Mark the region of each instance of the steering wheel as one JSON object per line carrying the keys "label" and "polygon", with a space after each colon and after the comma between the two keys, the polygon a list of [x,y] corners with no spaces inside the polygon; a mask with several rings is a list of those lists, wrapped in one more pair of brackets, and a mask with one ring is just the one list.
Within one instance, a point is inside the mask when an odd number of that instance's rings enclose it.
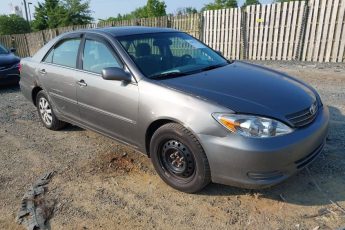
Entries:
{"label": "steering wheel", "polygon": [[179,62],[178,61],[179,66],[184,64],[185,63],[190,63],[193,59],[194,58],[190,55],[188,54],[184,54],[186,55],[181,56]]}

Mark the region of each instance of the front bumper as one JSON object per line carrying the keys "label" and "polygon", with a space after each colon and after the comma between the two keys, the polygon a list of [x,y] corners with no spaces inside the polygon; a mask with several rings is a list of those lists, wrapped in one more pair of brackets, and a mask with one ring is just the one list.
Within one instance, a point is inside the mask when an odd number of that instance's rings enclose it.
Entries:
{"label": "front bumper", "polygon": [[20,79],[20,73],[18,69],[19,68],[10,68],[12,69],[0,70],[0,86],[16,84],[18,84]]}
{"label": "front bumper", "polygon": [[198,136],[208,158],[211,170],[212,182],[252,189],[268,187],[280,183],[309,164],[322,152],[328,132],[329,114],[328,108],[324,106],[319,110],[317,118],[308,126],[296,130],[290,134],[278,137],[264,139],[248,138],[230,133],[226,137],[221,137],[199,134]]}

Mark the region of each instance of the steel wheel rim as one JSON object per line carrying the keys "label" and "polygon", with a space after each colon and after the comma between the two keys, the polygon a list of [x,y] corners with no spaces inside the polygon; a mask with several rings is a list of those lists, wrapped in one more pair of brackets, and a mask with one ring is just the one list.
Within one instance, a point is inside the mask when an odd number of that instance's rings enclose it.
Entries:
{"label": "steel wheel rim", "polygon": [[177,179],[182,180],[187,180],[192,178],[195,173],[195,161],[190,151],[187,146],[180,142],[176,140],[169,140],[162,144],[160,152],[160,163],[163,168],[172,176]]}
{"label": "steel wheel rim", "polygon": [[49,103],[48,100],[43,97],[42,96],[39,100],[39,109],[41,117],[44,123],[49,126],[52,124],[53,117],[52,116],[52,111]]}

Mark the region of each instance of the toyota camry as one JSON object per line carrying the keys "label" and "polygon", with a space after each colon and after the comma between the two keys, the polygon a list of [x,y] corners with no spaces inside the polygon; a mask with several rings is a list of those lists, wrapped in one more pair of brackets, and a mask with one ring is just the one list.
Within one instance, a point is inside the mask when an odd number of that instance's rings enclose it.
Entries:
{"label": "toyota camry", "polygon": [[285,74],[260,66],[239,61],[230,61],[200,41],[185,33],[172,29],[141,27],[118,27],[75,31],[63,34],[48,43],[32,57],[21,60],[21,79],[20,83],[23,94],[36,106],[43,125],[50,130],[59,130],[69,123],[97,132],[131,146],[150,157],[159,176],[169,185],[178,190],[190,193],[197,192],[212,182],[247,188],[260,188],[267,187],[280,183],[309,164],[322,152],[328,131],[329,113],[315,89],[303,82]]}

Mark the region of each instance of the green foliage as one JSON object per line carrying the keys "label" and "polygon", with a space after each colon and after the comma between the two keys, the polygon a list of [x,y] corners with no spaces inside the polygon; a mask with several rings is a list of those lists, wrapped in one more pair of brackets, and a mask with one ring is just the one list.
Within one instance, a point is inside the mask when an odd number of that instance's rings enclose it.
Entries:
{"label": "green foliage", "polygon": [[246,0],[243,6],[255,5],[260,4],[262,4],[257,0]]}
{"label": "green foliage", "polygon": [[197,9],[196,9],[193,7],[186,7],[182,8],[179,8],[176,13],[176,15],[180,15],[193,14],[198,13]]}
{"label": "green foliage", "polygon": [[147,0],[147,4],[145,6],[141,7],[138,8],[131,12],[132,13],[122,15],[120,14],[119,13],[117,17],[111,17],[103,21],[114,21],[127,20],[135,18],[144,18],[155,17],[166,16],[166,5],[164,1],[154,0]]}
{"label": "green foliage", "polygon": [[25,33],[30,32],[30,26],[28,22],[21,17],[13,14],[11,15],[0,15],[0,35],[4,35],[15,34]]}
{"label": "green foliage", "polygon": [[105,20],[100,20],[103,21],[114,21],[129,20],[133,18],[134,17],[130,14],[123,14],[125,15],[118,14],[117,17],[110,17]]}
{"label": "green foliage", "polygon": [[148,18],[147,9],[145,5],[144,7],[140,7],[135,10],[130,14],[131,16],[131,18]]}
{"label": "green foliage", "polygon": [[214,10],[228,8],[237,8],[238,6],[237,0],[216,0],[212,3],[206,4],[202,9],[202,11],[207,10]]}
{"label": "green foliage", "polygon": [[55,28],[62,24],[62,17],[65,13],[65,11],[58,0],[46,0],[42,3],[38,2],[38,6],[35,6],[35,13],[34,18],[35,18],[32,23],[32,27],[36,30],[41,30],[49,28]]}
{"label": "green foliage", "polygon": [[154,0],[148,0],[144,10],[146,11],[146,16],[149,17],[156,17],[165,16],[166,14],[166,5],[164,1]]}
{"label": "green foliage", "polygon": [[38,6],[35,6],[34,20],[32,22],[32,26],[34,30],[42,30],[48,28],[48,22],[47,12],[45,6],[40,3],[38,3]]}
{"label": "green foliage", "polygon": [[89,1],[84,2],[81,0],[46,0],[43,2],[38,2],[38,4],[35,8],[35,18],[32,23],[33,30],[42,30],[50,28],[56,28],[60,26],[65,26],[86,24],[92,22],[91,11],[89,5]]}
{"label": "green foliage", "polygon": [[66,12],[63,16],[62,21],[65,26],[74,25],[80,25],[87,24],[91,23],[93,19],[91,16],[91,12],[89,4],[89,1],[83,2],[79,0],[64,0],[63,3],[63,7]]}

